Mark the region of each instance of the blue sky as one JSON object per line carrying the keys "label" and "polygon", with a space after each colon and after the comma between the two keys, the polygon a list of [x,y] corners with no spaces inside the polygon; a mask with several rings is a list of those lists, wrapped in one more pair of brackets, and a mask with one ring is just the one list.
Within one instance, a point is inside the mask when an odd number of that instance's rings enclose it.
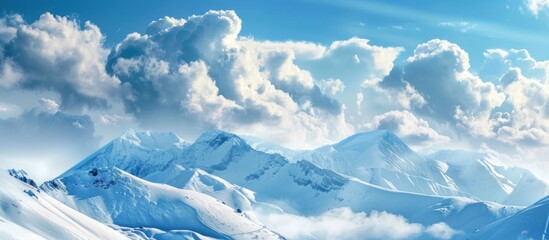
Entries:
{"label": "blue sky", "polygon": [[499,158],[508,164],[525,166],[536,171],[549,167],[549,163],[542,156],[549,154],[549,37],[549,0],[468,1],[328,1],[324,0],[240,1],[31,1],[2,1],[0,24],[0,134],[16,137],[0,139],[0,148],[11,150],[0,155],[1,168],[23,168],[46,177],[56,174],[130,128],[172,131],[191,141],[204,130],[216,128],[241,134],[254,134],[273,142],[292,148],[312,148],[337,141],[356,132],[384,129],[392,130],[418,151],[431,152],[448,147],[502,154]]}
{"label": "blue sky", "polygon": [[[234,9],[244,22],[241,35],[252,36],[259,40],[302,40],[327,44],[335,40],[345,39],[355,36],[369,39],[375,44],[385,46],[404,46],[407,51],[413,50],[418,44],[434,38],[446,39],[458,44],[470,54],[472,63],[480,63],[483,50],[492,48],[515,49],[527,48],[535,59],[549,59],[549,51],[545,50],[549,40],[545,35],[549,30],[549,19],[545,13],[535,17],[528,11],[525,1],[519,0],[493,1],[431,1],[427,0],[413,1],[400,0],[396,1],[363,1],[359,0],[339,1],[320,0],[244,1],[240,0],[228,1],[207,0],[203,1],[128,1],[58,1],[54,2],[25,0],[4,2],[1,7],[4,13],[20,13],[29,21],[36,20],[44,11],[59,15],[76,17],[81,21],[89,20],[100,27],[102,31],[107,37],[107,44],[113,45],[119,42],[129,33],[142,31],[151,20],[166,16],[182,18],[212,10]],[[453,23],[458,26],[446,26],[440,23]]]}

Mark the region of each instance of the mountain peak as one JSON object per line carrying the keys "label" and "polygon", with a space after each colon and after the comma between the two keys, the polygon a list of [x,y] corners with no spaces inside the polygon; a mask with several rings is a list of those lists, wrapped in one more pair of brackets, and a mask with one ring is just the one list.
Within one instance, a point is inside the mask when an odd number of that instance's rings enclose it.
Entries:
{"label": "mountain peak", "polygon": [[151,148],[164,149],[168,149],[174,147],[178,147],[189,144],[187,142],[180,138],[173,132],[161,132],[141,131],[137,131],[133,129],[128,129],[119,139],[123,141],[126,141],[139,146],[143,146]]}
{"label": "mountain peak", "polygon": [[239,137],[234,134],[220,130],[216,129],[212,129],[214,130],[208,130],[203,132],[196,140],[196,142],[203,142],[210,141],[220,136],[235,137]]}
{"label": "mountain peak", "polygon": [[59,177],[70,175],[75,171],[86,170],[96,167],[105,167],[112,166],[121,168],[134,175],[141,177],[155,171],[168,162],[174,159],[180,151],[189,146],[190,144],[180,138],[172,132],[137,131],[133,129],[128,129],[123,135],[107,144],[81,161]]}
{"label": "mountain peak", "polygon": [[360,150],[364,149],[364,147],[368,146],[386,144],[398,144],[396,145],[406,146],[406,144],[395,134],[391,131],[382,129],[383,130],[376,130],[369,132],[365,132],[357,133],[345,139],[334,145],[335,148],[340,149],[356,150]]}
{"label": "mountain peak", "polygon": [[227,142],[232,142],[232,145],[236,145],[245,146],[248,148],[252,148],[246,143],[246,141],[235,134],[219,130],[210,130],[204,132],[199,136],[195,142],[196,143],[206,143],[211,147],[216,148],[226,143]]}

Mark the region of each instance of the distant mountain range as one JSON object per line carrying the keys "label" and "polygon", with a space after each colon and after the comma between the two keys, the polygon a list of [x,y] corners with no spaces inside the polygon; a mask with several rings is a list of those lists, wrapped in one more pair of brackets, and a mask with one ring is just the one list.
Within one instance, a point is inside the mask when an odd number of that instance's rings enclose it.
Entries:
{"label": "distant mountain range", "polygon": [[[127,131],[56,178],[38,187],[24,172],[12,170],[1,174],[2,179],[0,219],[0,236],[6,235],[8,239],[18,239],[22,236],[39,236],[50,240],[55,235],[49,229],[68,229],[56,239],[115,239],[285,239],[285,232],[270,223],[271,214],[312,218],[337,209],[348,209],[355,213],[382,212],[405,218],[409,223],[432,229],[436,226],[446,226],[452,234],[440,235],[428,230],[407,237],[423,239],[539,239],[547,234],[549,185],[522,168],[505,166],[490,154],[450,150],[438,152],[427,156],[414,152],[392,132],[383,130],[356,134],[338,143],[307,151],[290,150],[256,138],[244,137],[221,131],[204,132],[194,143],[187,142],[172,133]],[[52,219],[38,217],[59,209],[65,212]],[[305,238],[325,239],[312,233]],[[13,226],[18,231],[8,231],[8,226]],[[24,204],[19,209],[12,204]]]}

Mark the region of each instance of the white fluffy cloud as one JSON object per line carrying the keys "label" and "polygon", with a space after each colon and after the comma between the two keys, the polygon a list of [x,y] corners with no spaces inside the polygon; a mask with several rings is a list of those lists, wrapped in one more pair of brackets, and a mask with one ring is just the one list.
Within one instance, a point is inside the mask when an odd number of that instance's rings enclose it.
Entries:
{"label": "white fluffy cloud", "polygon": [[[546,146],[549,142],[548,120],[549,116],[548,79],[549,65],[547,61],[538,61],[532,58],[526,50],[514,50],[491,49],[484,52],[485,61],[479,74],[489,81],[484,81],[470,71],[468,54],[458,46],[447,41],[435,39],[418,46],[412,55],[401,68],[396,67],[382,81],[365,83],[363,87],[368,90],[376,89],[380,99],[398,99],[399,93],[403,96],[398,107],[393,105],[392,109],[406,109],[413,115],[423,117],[422,122],[428,120],[436,123],[431,129],[436,132],[449,127],[462,138],[473,139],[500,144],[506,144],[520,149]],[[390,114],[377,114],[368,126],[375,129],[381,120],[396,115],[394,111]],[[402,94],[408,88],[409,95]],[[380,105],[387,110],[388,104]],[[413,101],[415,95],[419,100]],[[417,122],[408,120],[409,124]],[[414,129],[409,126],[403,129]],[[406,103],[411,103],[408,109]],[[395,131],[399,132],[398,128],[394,127]]]}
{"label": "white fluffy cloud", "polygon": [[336,208],[317,216],[306,217],[283,213],[269,213],[263,212],[260,208],[256,211],[260,219],[268,227],[290,239],[356,239],[358,235],[362,239],[450,239],[460,233],[443,223],[437,223],[427,227],[416,223],[410,223],[405,217],[384,212],[373,211],[369,214],[362,212],[354,212],[348,208]]}
{"label": "white fluffy cloud", "polygon": [[386,129],[395,132],[398,136],[402,138],[410,145],[423,147],[444,142],[449,142],[450,138],[440,134],[430,127],[428,122],[415,116],[411,112],[405,111],[390,111],[380,115],[376,115],[373,119],[371,123],[366,124],[366,129]]}
{"label": "white fluffy cloud", "polygon": [[59,109],[59,104],[54,100],[46,98],[42,98],[39,100],[40,106],[42,109],[42,111],[53,113],[57,112]]}
{"label": "white fluffy cloud", "polygon": [[[330,82],[330,89],[327,93],[316,82],[310,72],[299,67],[295,62],[297,57],[304,59],[317,59],[325,54],[325,48],[315,44],[295,42],[260,42],[238,36],[241,28],[241,21],[233,11],[210,11],[203,15],[193,16],[185,20],[166,17],[152,22],[144,35],[134,33],[127,36],[110,54],[107,64],[107,71],[119,78],[124,86],[130,89],[130,93],[124,100],[126,111],[134,116],[143,126],[156,128],[160,126],[176,128],[191,124],[195,126],[195,132],[205,128],[214,127],[241,133],[261,133],[267,138],[287,145],[300,146],[324,143],[334,137],[338,137],[351,133],[352,127],[346,122],[342,104],[332,97],[334,93],[344,88],[342,82]],[[292,131],[293,136],[283,136]]]}
{"label": "white fluffy cloud", "polygon": [[445,223],[441,222],[437,223],[430,226],[425,229],[425,232],[437,239],[448,240],[446,239],[451,239],[457,234],[459,234],[459,232],[453,229]]}
{"label": "white fluffy cloud", "polygon": [[365,239],[407,239],[419,236],[422,231],[422,224],[409,223],[404,217],[383,212],[373,212],[369,215],[362,212],[356,213],[348,208],[338,208],[326,212],[318,216],[310,217],[305,217],[288,214],[273,214],[261,216],[261,220],[270,228],[291,239],[307,239],[311,238],[330,239],[355,239],[358,235]]}
{"label": "white fluffy cloud", "polygon": [[[97,26],[87,21],[81,26],[75,20],[46,13],[33,23],[27,25],[20,15],[10,15],[0,19],[0,87],[7,89],[20,89],[52,92],[58,95],[56,103],[43,99],[44,108],[51,112],[58,111],[87,112],[91,109],[105,109],[122,102],[125,113],[114,114],[119,116],[128,115],[145,128],[173,130],[191,136],[207,128],[219,128],[240,133],[255,133],[283,144],[295,147],[311,147],[351,134],[355,128],[348,122],[345,104],[354,105],[355,101],[347,98],[349,92],[355,96],[363,79],[380,78],[388,74],[403,48],[372,46],[366,39],[354,38],[334,42],[328,46],[305,42],[283,42],[257,41],[251,38],[239,36],[243,21],[232,11],[210,11],[202,15],[195,15],[185,19],[166,17],[151,22],[144,33],[131,33],[109,52],[103,45],[104,37]],[[122,120],[113,116],[112,110],[109,115],[96,116],[102,126],[114,125]]]}
{"label": "white fluffy cloud", "polygon": [[412,87],[425,101],[420,105],[412,105],[412,109],[416,113],[430,118],[442,123],[447,123],[451,126],[462,127],[474,136],[491,137],[493,126],[485,124],[490,117],[491,111],[502,104],[505,99],[505,95],[497,90],[493,83],[483,81],[470,71],[470,67],[468,54],[457,45],[444,40],[434,39],[420,45],[414,50],[414,54],[408,58],[403,68],[395,68],[380,84],[383,88],[404,90],[408,87]]}
{"label": "white fluffy cloud", "polygon": [[549,61],[539,61],[533,58],[526,49],[512,49],[508,50],[498,49],[488,49],[483,54],[485,59],[479,74],[486,81],[490,81],[497,84],[501,76],[507,72],[509,68],[520,68],[523,75],[530,78],[535,78],[543,82],[549,82]]}
{"label": "white fluffy cloud", "polygon": [[549,9],[549,0],[526,0],[526,5],[528,9],[533,15],[537,17],[541,12],[546,11]]}
{"label": "white fluffy cloud", "polygon": [[85,23],[83,28],[74,20],[45,13],[38,20],[31,24],[25,23],[20,15],[11,15],[0,19],[0,87],[11,89],[16,88],[31,90],[53,91],[60,95],[62,109],[81,109],[82,107],[103,108],[108,106],[110,97],[115,95],[119,84],[117,79],[106,74],[104,65],[108,52],[103,46],[103,36],[98,27],[89,22]]}
{"label": "white fluffy cloud", "polygon": [[403,50],[401,47],[382,47],[370,45],[368,40],[354,37],[348,40],[342,41],[336,41],[330,45],[318,65],[323,69],[325,74],[336,75],[349,76],[350,80],[354,78],[359,81],[376,77],[387,75],[393,67],[393,62]]}
{"label": "white fluffy cloud", "polygon": [[[384,86],[383,78],[375,78],[364,81],[361,85],[360,89],[363,100],[361,105],[359,108],[363,116],[370,119],[377,115],[383,114],[389,110],[405,110],[409,111],[413,108],[422,108],[427,103],[424,97],[408,82],[403,82],[402,86],[394,87],[388,87]],[[390,74],[397,74],[394,72],[400,72],[399,68],[395,68]]]}
{"label": "white fluffy cloud", "polygon": [[534,146],[546,146],[549,142],[549,84],[543,83],[536,79],[532,79],[522,76],[520,68],[510,68],[508,73],[502,76],[502,86],[508,98],[506,103],[512,108],[505,121],[497,131],[499,139],[505,142],[513,143],[521,147]]}
{"label": "white fluffy cloud", "polygon": [[[490,118],[485,121],[487,125],[491,125],[494,138],[502,142],[510,144],[515,147],[523,150],[530,147],[542,147],[549,144],[549,108],[547,104],[549,100],[549,61],[539,61],[533,58],[527,50],[523,49],[512,49],[508,50],[498,49],[489,49],[484,53],[485,61],[481,73],[498,85],[501,92],[505,94],[506,100],[501,107],[494,109]],[[497,80],[493,79],[497,76]]]}
{"label": "white fluffy cloud", "polygon": [[[342,91],[338,98],[353,110],[349,113],[352,117],[356,117],[354,111],[358,106],[355,96],[363,91],[359,86],[365,81],[375,81],[384,77],[388,74],[394,66],[395,60],[404,49],[400,47],[384,47],[371,45],[367,39],[354,37],[347,40],[333,42],[316,58],[303,59],[298,57],[295,62],[301,67],[309,71],[317,80],[322,79],[339,79],[346,87]],[[371,98],[369,94],[363,94],[365,101],[360,107],[367,107],[374,105],[370,103]],[[368,114],[373,108],[363,110],[362,112]]]}

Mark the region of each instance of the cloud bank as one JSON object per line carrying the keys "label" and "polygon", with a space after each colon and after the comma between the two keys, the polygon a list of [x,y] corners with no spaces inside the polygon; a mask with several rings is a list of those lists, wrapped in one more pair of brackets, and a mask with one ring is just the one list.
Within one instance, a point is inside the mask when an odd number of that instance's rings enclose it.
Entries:
{"label": "cloud bank", "polygon": [[450,239],[460,233],[444,223],[438,223],[425,227],[421,224],[411,223],[404,217],[384,212],[373,211],[369,214],[362,212],[354,212],[348,208],[336,208],[317,216],[306,217],[282,213],[272,213],[268,214],[264,212],[258,211],[260,220],[266,224],[269,228],[291,239],[354,239],[358,236],[364,239],[414,239],[418,238],[429,239]]}
{"label": "cloud bank", "polygon": [[120,83],[116,78],[106,74],[104,62],[108,53],[103,47],[103,36],[98,27],[87,21],[82,29],[74,20],[46,13],[32,24],[26,24],[20,15],[12,15],[2,18],[0,24],[0,87],[10,89],[23,89],[33,91],[53,91],[59,95],[62,109],[106,108],[112,95],[116,93]]}

